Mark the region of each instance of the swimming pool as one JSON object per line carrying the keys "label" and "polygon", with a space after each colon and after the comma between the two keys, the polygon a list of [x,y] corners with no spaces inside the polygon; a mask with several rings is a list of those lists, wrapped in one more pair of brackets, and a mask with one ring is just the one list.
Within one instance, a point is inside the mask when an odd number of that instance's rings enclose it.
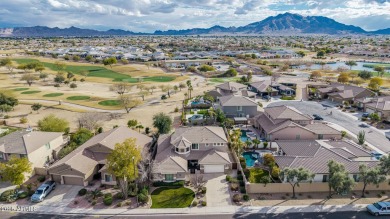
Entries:
{"label": "swimming pool", "polygon": [[243,152],[242,155],[244,158],[246,162],[247,167],[253,167],[256,161],[261,162],[262,162],[262,158],[258,152]]}
{"label": "swimming pool", "polygon": [[245,130],[241,130],[241,137],[240,138],[242,142],[245,142],[249,140],[250,141],[252,140],[247,136],[247,132],[249,131]]}

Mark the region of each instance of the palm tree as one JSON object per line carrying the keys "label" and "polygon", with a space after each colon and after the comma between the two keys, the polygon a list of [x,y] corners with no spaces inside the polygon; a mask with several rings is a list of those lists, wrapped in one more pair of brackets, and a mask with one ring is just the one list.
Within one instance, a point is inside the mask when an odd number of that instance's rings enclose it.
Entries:
{"label": "palm tree", "polygon": [[209,114],[210,118],[214,118],[213,119],[214,124],[216,121],[216,110],[215,112],[214,108],[210,107],[209,111],[208,109],[208,116]]}
{"label": "palm tree", "polygon": [[191,84],[188,88],[189,94],[189,98],[191,98],[193,89],[192,85]]}
{"label": "palm tree", "polygon": [[258,146],[261,142],[259,141],[261,140],[255,139],[251,142],[253,142],[253,145],[254,143],[257,149],[258,147]]}
{"label": "palm tree", "polygon": [[246,147],[249,148],[250,148],[251,144],[252,146],[252,141],[248,139],[245,143]]}
{"label": "palm tree", "polygon": [[140,124],[135,127],[139,130],[140,133],[140,129],[143,129],[144,127],[144,126]]}

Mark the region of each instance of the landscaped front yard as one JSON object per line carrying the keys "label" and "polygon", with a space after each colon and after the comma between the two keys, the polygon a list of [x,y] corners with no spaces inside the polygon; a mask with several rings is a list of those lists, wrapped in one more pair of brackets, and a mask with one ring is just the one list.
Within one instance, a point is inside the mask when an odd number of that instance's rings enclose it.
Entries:
{"label": "landscaped front yard", "polygon": [[152,200],[152,204],[151,208],[182,208],[189,207],[191,204],[195,196],[195,193],[190,189],[183,187],[161,187],[154,190],[151,195]]}

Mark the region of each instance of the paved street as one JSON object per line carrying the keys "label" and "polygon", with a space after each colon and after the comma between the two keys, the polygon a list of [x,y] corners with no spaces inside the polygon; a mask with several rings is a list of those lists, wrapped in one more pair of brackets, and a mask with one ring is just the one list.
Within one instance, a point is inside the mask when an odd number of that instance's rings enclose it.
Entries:
{"label": "paved street", "polygon": [[[349,116],[337,109],[328,107],[325,111],[325,107],[320,103],[308,101],[281,101],[277,102],[271,103],[267,106],[276,106],[285,105],[292,106],[296,108],[300,111],[306,114],[312,115],[313,114],[317,114],[323,117],[325,121],[331,122],[341,126],[350,131],[356,135],[362,130],[365,130],[366,134],[366,141],[375,146],[386,153],[390,153],[390,142],[384,135],[384,134],[372,128],[363,128],[359,127],[360,121],[354,120]],[[332,115],[329,115],[330,111],[332,111]]]}
{"label": "paved street", "polygon": [[[129,215],[117,216],[113,215],[93,216],[86,216],[64,215],[42,214],[11,213],[5,212],[0,212],[0,218],[5,219],[23,219],[27,218],[42,219],[60,219],[81,218],[85,219],[94,218],[108,218],[112,219],[119,218],[131,218],[154,219],[160,218],[181,219],[230,219],[228,218],[237,219],[363,219],[378,218],[371,215],[364,211],[360,212],[342,212],[320,213],[297,213],[275,214],[254,213],[246,214],[221,214],[205,215],[201,214],[197,215],[138,215],[131,216]],[[383,218],[389,218],[384,216]]]}

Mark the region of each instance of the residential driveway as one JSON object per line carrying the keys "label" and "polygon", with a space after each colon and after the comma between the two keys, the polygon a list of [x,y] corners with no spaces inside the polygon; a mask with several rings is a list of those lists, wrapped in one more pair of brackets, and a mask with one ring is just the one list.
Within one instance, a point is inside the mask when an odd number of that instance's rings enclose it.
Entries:
{"label": "residential driveway", "polygon": [[[290,106],[294,107],[303,113],[311,115],[316,114],[323,116],[324,120],[338,125],[342,127],[356,135],[361,131],[364,130],[366,134],[366,141],[384,152],[389,153],[390,151],[390,141],[385,137],[384,133],[372,127],[366,128],[362,128],[358,125],[363,122],[357,120],[357,117],[352,115],[348,113],[343,112],[336,108],[332,107],[327,104],[322,105],[321,103],[309,101],[281,101],[271,103],[267,106],[278,106],[283,105]],[[332,115],[329,113],[332,112]]]}
{"label": "residential driveway", "polygon": [[231,205],[231,200],[228,187],[228,183],[226,181],[226,175],[224,174],[204,174],[204,179],[208,180],[206,184],[207,190],[206,196],[207,202],[207,206],[213,207],[220,206],[227,206]]}
{"label": "residential driveway", "polygon": [[42,205],[54,207],[67,207],[70,202],[78,195],[78,191],[82,188],[84,188],[82,186],[68,185],[62,185],[56,184],[56,189],[51,192],[45,199],[45,200],[41,202],[36,204],[38,206]]}

